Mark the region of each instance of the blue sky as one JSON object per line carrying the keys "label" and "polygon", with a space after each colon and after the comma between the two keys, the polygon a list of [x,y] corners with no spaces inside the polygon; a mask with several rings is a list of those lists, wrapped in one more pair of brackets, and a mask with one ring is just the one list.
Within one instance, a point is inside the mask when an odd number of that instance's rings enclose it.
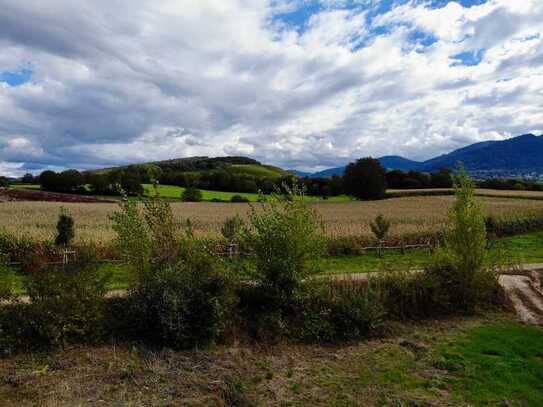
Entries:
{"label": "blue sky", "polygon": [[8,72],[8,71],[0,73],[0,82],[3,82],[10,86],[19,86],[30,81],[32,75],[32,71],[27,69],[21,69],[23,70],[12,72]]}
{"label": "blue sky", "polygon": [[458,1],[388,0],[165,0],[158,2],[132,0],[129,7],[107,0],[53,1],[44,10],[39,0],[19,2],[0,0],[0,175],[17,175],[29,170],[35,173],[47,168],[89,168],[197,155],[246,155],[280,167],[313,170],[342,165],[361,156],[400,155],[420,161],[475,142],[543,131],[543,3],[539,0],[462,0]]}

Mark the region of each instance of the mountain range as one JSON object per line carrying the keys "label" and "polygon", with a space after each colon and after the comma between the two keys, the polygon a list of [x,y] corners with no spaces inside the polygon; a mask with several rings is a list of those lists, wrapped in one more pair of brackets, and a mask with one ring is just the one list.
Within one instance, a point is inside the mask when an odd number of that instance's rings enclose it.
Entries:
{"label": "mountain range", "polygon": [[[473,144],[454,151],[422,162],[410,160],[400,156],[385,156],[378,159],[387,170],[397,169],[407,171],[414,170],[428,172],[436,171],[442,168],[455,169],[461,162],[468,173],[485,176],[499,176],[534,173],[543,174],[543,135],[537,136],[531,134],[527,134],[500,141],[487,141]],[[335,175],[343,175],[346,166],[341,166],[313,173],[300,173],[296,175],[314,177],[327,177]]]}

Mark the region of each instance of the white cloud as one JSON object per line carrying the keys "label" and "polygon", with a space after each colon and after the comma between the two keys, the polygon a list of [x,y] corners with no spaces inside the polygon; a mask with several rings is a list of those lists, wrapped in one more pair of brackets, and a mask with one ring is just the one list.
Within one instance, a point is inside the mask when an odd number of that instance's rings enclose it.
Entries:
{"label": "white cloud", "polygon": [[[0,73],[30,67],[34,73],[30,82],[14,88],[0,82],[0,170],[9,174],[47,166],[89,168],[101,165],[197,155],[247,154],[260,160],[288,167],[307,168],[341,164],[357,156],[394,154],[423,159],[472,142],[543,130],[543,3],[537,0],[493,0],[467,9],[452,1],[441,9],[410,2],[371,19],[369,13],[379,2],[348,2],[328,1],[305,22],[304,30],[274,20],[275,15],[307,6],[305,1],[238,0],[148,1],[62,0],[18,2],[0,0]],[[471,66],[454,63],[454,55],[481,49],[481,63]],[[412,41],[417,32],[433,36],[437,42],[424,45]]]}

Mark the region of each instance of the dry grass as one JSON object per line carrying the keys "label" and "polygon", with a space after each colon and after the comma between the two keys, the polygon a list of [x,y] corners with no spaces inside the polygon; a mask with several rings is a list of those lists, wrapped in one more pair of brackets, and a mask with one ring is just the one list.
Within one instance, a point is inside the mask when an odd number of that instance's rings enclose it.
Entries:
{"label": "dry grass", "polygon": [[[512,190],[483,189],[482,189],[476,189],[476,195],[480,196],[499,197],[526,199],[543,199],[543,191],[534,191]],[[407,195],[417,193],[425,194],[436,192],[440,192],[445,193],[454,191],[453,189],[447,188],[431,188],[429,189],[388,189],[386,193],[399,194],[397,195],[405,194]]]}
{"label": "dry grass", "polygon": [[[481,318],[429,322],[418,324],[403,324],[388,328],[391,334],[380,339],[340,346],[322,346],[283,344],[266,347],[247,345],[220,346],[211,350],[182,352],[156,351],[129,345],[92,347],[77,346],[55,353],[45,354],[27,353],[0,360],[0,405],[5,406],[47,406],[56,407],[79,406],[265,406],[305,405],[324,406],[429,405],[458,405],[449,391],[440,391],[449,387],[446,371],[434,369],[431,349],[456,338],[456,336],[490,322]],[[413,350],[411,344],[419,346]]]}
{"label": "dry grass", "polygon": [[[316,203],[312,206],[322,215],[327,233],[331,235],[354,236],[370,236],[369,222],[382,212],[392,223],[392,234],[396,236],[414,233],[429,233],[438,229],[446,219],[447,210],[455,197],[449,196],[428,196],[400,198],[371,202]],[[117,209],[117,204],[63,204],[48,202],[0,202],[0,228],[19,236],[24,235],[41,239],[51,239],[55,231],[55,225],[61,205],[65,207],[75,217],[77,239],[104,242],[110,241],[114,236],[108,216]],[[180,226],[185,224],[189,217],[197,233],[208,235],[217,235],[225,219],[236,214],[247,216],[249,209],[248,204],[216,203],[172,203],[174,214]],[[481,199],[487,213],[499,217],[543,215],[543,201],[524,199],[510,199],[483,197]]]}

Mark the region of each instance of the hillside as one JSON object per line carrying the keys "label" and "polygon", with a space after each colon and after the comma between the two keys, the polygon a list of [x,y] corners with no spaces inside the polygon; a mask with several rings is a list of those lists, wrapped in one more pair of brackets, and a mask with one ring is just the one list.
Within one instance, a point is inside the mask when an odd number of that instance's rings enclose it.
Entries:
{"label": "hillside", "polygon": [[444,167],[451,168],[457,166],[461,161],[468,171],[517,171],[521,172],[530,171],[534,171],[539,172],[543,171],[543,136],[538,137],[532,134],[527,134],[502,141],[491,141],[474,144],[424,162],[422,168],[428,171],[435,170]]}
{"label": "hillside", "polygon": [[[379,158],[382,165],[389,170],[398,169],[406,171],[413,170],[430,172],[445,168],[456,168],[461,162],[469,173],[476,174],[496,175],[494,176],[521,174],[533,172],[543,174],[543,136],[536,136],[532,134],[527,134],[501,141],[489,141],[477,143],[461,148],[449,153],[421,162],[414,161],[398,156],[387,156]],[[337,167],[324,170],[310,175],[312,177],[324,177],[343,174],[345,167]]]}
{"label": "hillside", "polygon": [[268,165],[263,165],[259,161],[246,157],[190,157],[183,158],[134,164],[125,166],[113,167],[95,170],[90,172],[101,174],[107,173],[116,170],[121,170],[134,167],[147,168],[155,167],[165,172],[172,172],[170,171],[189,173],[193,174],[219,170],[224,170],[232,174],[243,175],[250,175],[256,177],[277,178],[288,174],[288,172],[280,168]]}
{"label": "hillside", "polygon": [[417,170],[421,167],[422,163],[416,161],[410,160],[400,156],[386,156],[379,158],[381,165],[387,169],[392,170],[401,170],[406,171],[413,170]]}

